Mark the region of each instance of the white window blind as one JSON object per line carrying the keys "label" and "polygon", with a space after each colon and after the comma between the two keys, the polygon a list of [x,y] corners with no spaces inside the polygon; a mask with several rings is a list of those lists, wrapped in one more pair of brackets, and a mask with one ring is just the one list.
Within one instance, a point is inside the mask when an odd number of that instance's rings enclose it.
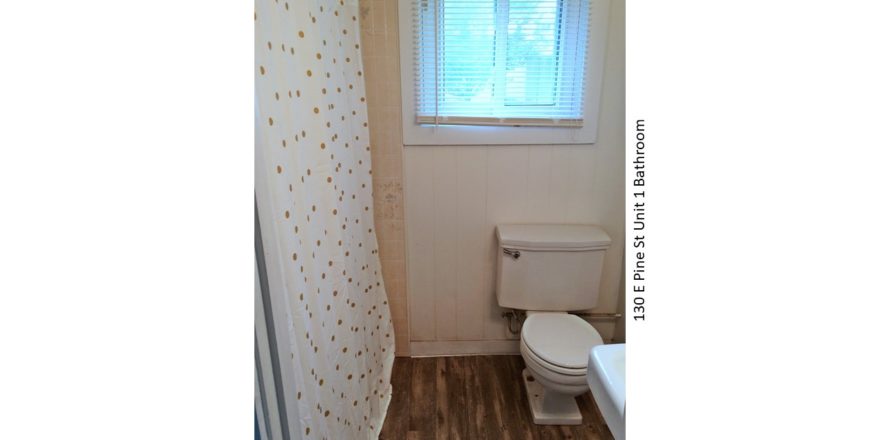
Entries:
{"label": "white window blind", "polygon": [[589,0],[412,0],[416,123],[423,124],[547,126],[580,127],[584,122],[584,91],[589,29]]}

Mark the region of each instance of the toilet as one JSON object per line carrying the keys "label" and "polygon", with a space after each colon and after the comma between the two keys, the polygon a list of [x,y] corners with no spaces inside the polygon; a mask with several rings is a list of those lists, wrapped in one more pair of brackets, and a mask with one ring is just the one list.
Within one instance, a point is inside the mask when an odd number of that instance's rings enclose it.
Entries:
{"label": "toilet", "polygon": [[574,396],[588,391],[587,374],[590,350],[604,342],[595,328],[581,318],[568,312],[587,310],[596,306],[605,252],[610,245],[610,237],[597,226],[570,224],[507,224],[496,226],[496,234],[498,239],[496,289],[497,300],[501,307],[525,311],[526,317],[521,329],[520,350],[526,366],[523,376],[534,424],[565,425],[582,424],[582,418]]}

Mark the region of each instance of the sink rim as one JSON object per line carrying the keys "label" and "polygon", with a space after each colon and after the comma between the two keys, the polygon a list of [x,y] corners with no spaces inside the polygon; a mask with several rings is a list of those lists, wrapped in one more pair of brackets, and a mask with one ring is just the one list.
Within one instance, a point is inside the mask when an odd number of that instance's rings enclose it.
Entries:
{"label": "sink rim", "polygon": [[600,345],[593,348],[590,353],[590,361],[589,366],[597,373],[594,375],[598,378],[619,414],[623,417],[625,406],[625,343],[620,344],[610,344]]}

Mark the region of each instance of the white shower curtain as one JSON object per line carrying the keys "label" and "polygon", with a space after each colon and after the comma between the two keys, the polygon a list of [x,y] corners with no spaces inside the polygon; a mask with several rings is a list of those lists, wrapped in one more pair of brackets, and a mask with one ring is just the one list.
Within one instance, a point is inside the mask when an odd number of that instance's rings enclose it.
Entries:
{"label": "white shower curtain", "polygon": [[255,16],[256,138],[267,168],[268,202],[261,200],[261,216],[271,216],[279,235],[277,246],[283,258],[282,276],[286,295],[289,334],[296,387],[295,393],[300,432],[295,438],[355,439],[377,438],[391,397],[390,377],[394,350],[394,335],[381,271],[374,227],[368,126],[359,36],[358,3],[352,0],[256,0]]}

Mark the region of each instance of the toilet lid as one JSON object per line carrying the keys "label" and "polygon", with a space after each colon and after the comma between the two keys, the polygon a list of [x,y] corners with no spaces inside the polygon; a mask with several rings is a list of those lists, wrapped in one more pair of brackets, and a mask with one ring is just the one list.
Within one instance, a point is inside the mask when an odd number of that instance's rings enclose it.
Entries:
{"label": "toilet lid", "polygon": [[549,363],[571,369],[581,369],[587,367],[590,351],[594,346],[603,344],[603,340],[596,330],[584,320],[574,315],[563,313],[537,313],[528,317],[523,325],[521,334],[523,341],[533,353]]}

